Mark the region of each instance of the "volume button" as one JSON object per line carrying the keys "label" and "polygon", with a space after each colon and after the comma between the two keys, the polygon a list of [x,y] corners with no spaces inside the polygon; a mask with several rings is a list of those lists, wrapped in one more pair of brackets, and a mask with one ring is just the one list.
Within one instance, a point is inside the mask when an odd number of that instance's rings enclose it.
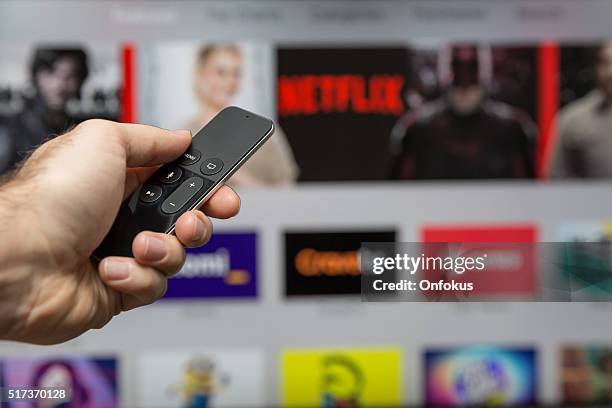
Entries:
{"label": "volume button", "polygon": [[201,190],[204,185],[204,180],[199,177],[191,177],[183,182],[162,204],[161,209],[164,213],[173,214],[177,212]]}

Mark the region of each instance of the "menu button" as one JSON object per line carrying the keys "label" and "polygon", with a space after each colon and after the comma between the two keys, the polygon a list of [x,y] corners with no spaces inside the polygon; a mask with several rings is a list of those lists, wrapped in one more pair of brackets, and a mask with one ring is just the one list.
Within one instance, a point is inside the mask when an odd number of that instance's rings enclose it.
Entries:
{"label": "menu button", "polygon": [[185,165],[190,165],[195,163],[199,161],[201,157],[201,152],[196,149],[193,148],[189,148],[185,153],[184,152],[180,160],[180,164]]}

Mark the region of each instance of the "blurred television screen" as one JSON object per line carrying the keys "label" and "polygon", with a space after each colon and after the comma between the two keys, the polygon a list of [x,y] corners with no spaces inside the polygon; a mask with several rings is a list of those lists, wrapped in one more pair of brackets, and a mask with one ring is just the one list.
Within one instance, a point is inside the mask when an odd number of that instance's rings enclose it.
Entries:
{"label": "blurred television screen", "polygon": [[[316,1],[238,0],[230,2],[3,0],[0,11],[0,176],[8,182],[35,148],[92,118],[198,131],[227,106],[239,106],[274,120],[275,134],[226,183],[240,195],[241,213],[233,219],[213,219],[213,236],[204,247],[186,249],[183,267],[169,281],[162,301],[115,316],[109,324],[61,345],[41,346],[4,342],[0,345],[0,397],[10,389],[65,389],[69,398],[55,401],[0,399],[0,407],[159,408],[233,407],[612,406],[610,303],[612,299],[612,37],[609,26],[612,2],[593,0],[510,0]],[[436,284],[473,282],[478,288],[471,293],[440,289],[423,296],[364,296],[363,263],[367,242],[414,247],[417,256],[450,259],[487,254],[486,267],[476,274],[458,274],[443,267],[429,269],[422,277]],[[394,265],[373,278],[401,276]],[[237,143],[237,134],[226,134],[228,144]]]}

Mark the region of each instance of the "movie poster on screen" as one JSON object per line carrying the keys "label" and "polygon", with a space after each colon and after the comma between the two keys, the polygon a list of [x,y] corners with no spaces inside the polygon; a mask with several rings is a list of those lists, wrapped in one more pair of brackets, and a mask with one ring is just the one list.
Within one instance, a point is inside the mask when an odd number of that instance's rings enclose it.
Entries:
{"label": "movie poster on screen", "polygon": [[302,231],[294,230],[285,232],[285,293],[287,297],[306,295],[352,295],[361,293],[361,285],[360,258],[359,251],[363,242],[394,242],[397,234],[393,229],[385,230],[380,230],[351,230],[341,231],[324,230],[314,231],[306,230]]}
{"label": "movie poster on screen", "polygon": [[216,232],[205,246],[198,248],[188,248],[184,265],[178,274],[169,279],[168,286],[165,296],[166,299],[255,298],[257,294],[258,281],[257,268],[257,233],[252,231],[244,231],[242,232]]}
{"label": "movie poster on screen", "polygon": [[[207,117],[202,113],[222,106],[235,105],[268,116],[272,111],[272,83],[271,47],[265,43],[240,41],[232,42],[213,42],[204,40],[198,42],[186,41],[162,42],[141,47],[143,104],[146,109],[144,113],[154,124],[167,128],[187,128],[195,131],[204,125],[203,121]],[[213,72],[207,72],[209,62]]]}
{"label": "movie poster on screen", "polygon": [[[141,78],[142,116],[144,121],[166,128],[189,129],[194,135],[220,112],[230,106],[237,106],[274,120],[274,98],[273,49],[268,43],[243,41],[213,42],[204,40],[196,42],[163,42],[141,48],[140,68]],[[274,133],[228,181],[232,187],[262,188],[284,186],[295,182],[300,170],[295,161],[292,150],[287,141],[282,127],[276,124]],[[229,144],[239,135],[227,134]]]}
{"label": "movie poster on screen", "polygon": [[440,44],[426,46],[345,48],[337,47],[281,48],[277,50],[277,107],[279,122],[285,131],[300,170],[299,181],[318,181],[506,178],[534,178],[534,152],[537,135],[535,120],[537,113],[537,48],[462,44]]}
{"label": "movie poster on screen", "polygon": [[117,120],[121,117],[121,106],[120,95],[123,85],[122,47],[118,44],[50,43],[45,42],[20,45],[0,45],[2,57],[0,61],[0,174],[24,158],[28,151],[48,139],[63,133],[75,125],[87,119],[94,118]]}
{"label": "movie poster on screen", "polygon": [[578,42],[555,45],[559,60],[559,88],[557,101],[558,107],[551,146],[547,160],[547,175],[553,179],[612,179],[612,166],[609,158],[612,153],[612,144],[609,134],[609,124],[612,118],[610,113],[606,108],[612,88],[612,74],[608,68],[612,62],[612,42],[605,40],[601,42]]}
{"label": "movie poster on screen", "polygon": [[402,353],[398,348],[369,348],[323,349],[287,349],[282,356],[282,405],[289,407],[367,407],[399,406],[402,401],[403,391]]}
{"label": "movie poster on screen", "polygon": [[[119,398],[118,362],[113,358],[95,358],[75,356],[58,356],[56,357],[46,357],[26,358],[8,357],[0,361],[1,375],[2,380],[0,382],[5,388],[24,389],[47,389],[54,388],[65,390],[69,396],[67,401],[61,403],[57,401],[49,401],[49,405],[35,405],[39,407],[50,406],[116,408],[120,407]],[[29,408],[33,406],[29,401],[8,403],[8,408]],[[56,403],[61,405],[52,405]]]}
{"label": "movie poster on screen", "polygon": [[147,352],[139,356],[138,406],[143,408],[184,407],[253,407],[264,406],[264,390],[263,379],[265,375],[262,354],[253,350],[208,350]]}
{"label": "movie poster on screen", "polygon": [[374,48],[282,48],[277,51],[278,78],[277,91],[277,107],[279,123],[285,131],[295,154],[300,170],[300,181],[351,180],[372,180],[385,178],[390,132],[396,120],[405,110],[403,94],[408,74],[408,52],[405,48],[382,47]]}
{"label": "movie poster on screen", "polygon": [[427,350],[425,354],[425,403],[429,406],[457,407],[462,406],[530,406],[537,403],[537,375],[536,354],[534,350],[529,348],[473,347],[460,348]]}

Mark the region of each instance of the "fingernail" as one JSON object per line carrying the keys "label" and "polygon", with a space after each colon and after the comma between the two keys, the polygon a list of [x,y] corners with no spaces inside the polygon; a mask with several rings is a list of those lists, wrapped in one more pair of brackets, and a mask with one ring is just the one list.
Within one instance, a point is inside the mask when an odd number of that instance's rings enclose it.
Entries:
{"label": "fingernail", "polygon": [[144,256],[145,260],[152,261],[158,261],[164,258],[167,254],[167,250],[165,242],[158,238],[150,236],[146,238],[146,243]]}
{"label": "fingernail", "polygon": [[129,277],[129,266],[126,262],[118,260],[108,259],[104,261],[104,268],[105,274],[108,280],[121,280],[125,279]]}
{"label": "fingernail", "polygon": [[198,216],[194,216],[196,217],[195,228],[193,236],[193,241],[196,242],[202,241],[205,237],[206,232],[206,228],[204,223]]}

